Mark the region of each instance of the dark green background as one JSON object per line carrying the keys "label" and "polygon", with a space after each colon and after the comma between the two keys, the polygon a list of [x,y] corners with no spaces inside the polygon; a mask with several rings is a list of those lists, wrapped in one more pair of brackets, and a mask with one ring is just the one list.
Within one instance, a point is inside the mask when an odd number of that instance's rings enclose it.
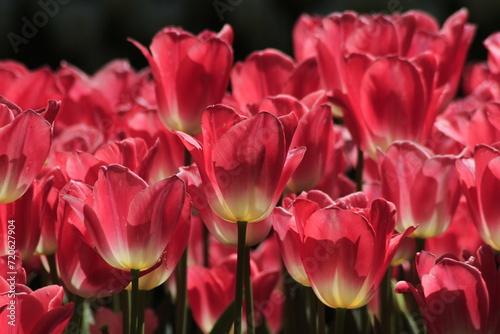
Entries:
{"label": "dark green background", "polygon": [[500,29],[500,1],[454,1],[408,0],[356,1],[314,0],[310,1],[260,0],[216,0],[230,5],[232,10],[225,11],[221,20],[214,6],[214,0],[189,0],[185,1],[151,0],[134,1],[130,0],[59,0],[68,4],[60,5],[58,13],[49,18],[44,26],[39,28],[36,36],[29,38],[28,43],[19,45],[19,51],[15,53],[8,36],[16,34],[22,37],[23,17],[32,22],[34,14],[43,10],[39,2],[47,3],[58,0],[21,1],[9,0],[0,0],[0,59],[14,59],[22,62],[32,69],[47,64],[56,69],[62,59],[74,64],[90,74],[114,58],[129,58],[134,67],[139,68],[146,66],[146,62],[138,50],[125,39],[131,37],[148,46],[154,34],[163,27],[170,25],[180,26],[189,31],[197,33],[204,29],[219,30],[225,22],[231,24],[236,32],[234,46],[236,59],[242,59],[252,51],[272,47],[291,55],[291,31],[295,21],[302,12],[325,15],[332,12],[350,9],[366,13],[389,12],[395,9],[406,11],[412,9],[420,9],[432,14],[441,23],[450,15],[462,7],[469,8],[471,22],[479,26],[469,59],[484,60],[487,54],[481,43],[489,34]]}

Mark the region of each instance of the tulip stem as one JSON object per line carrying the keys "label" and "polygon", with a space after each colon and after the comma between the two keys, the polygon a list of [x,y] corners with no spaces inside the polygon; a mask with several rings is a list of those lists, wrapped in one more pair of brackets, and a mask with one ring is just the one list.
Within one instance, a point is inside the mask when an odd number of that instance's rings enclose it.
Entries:
{"label": "tulip stem", "polygon": [[319,298],[316,298],[317,308],[317,315],[318,313],[317,320],[317,333],[320,334],[325,334],[326,327],[325,320],[325,307],[324,305]]}
{"label": "tulip stem", "polygon": [[363,151],[359,148],[358,147],[357,161],[355,177],[356,177],[356,191],[362,191],[363,182],[363,178],[364,158]]}
{"label": "tulip stem", "polygon": [[144,290],[139,290],[138,293],[138,305],[139,309],[138,318],[137,329],[137,333],[141,334],[144,333],[145,314],[146,300],[146,291]]}
{"label": "tulip stem", "polygon": [[245,263],[244,280],[245,300],[246,304],[247,326],[247,334],[254,334],[255,332],[254,310],[253,303],[253,291],[251,274],[250,263],[250,248],[245,246]]}
{"label": "tulip stem", "polygon": [[312,334],[317,334],[317,298],[312,288],[307,288],[306,294],[307,296],[306,302],[308,312],[308,316],[309,332]]}
{"label": "tulip stem", "polygon": [[123,290],[120,294],[120,300],[122,315],[122,319],[123,333],[130,333],[130,310],[129,295],[129,291],[127,290]]}
{"label": "tulip stem", "polygon": [[335,321],[335,334],[343,334],[344,328],[345,317],[347,309],[343,308],[336,308]]}
{"label": "tulip stem", "polygon": [[71,323],[69,324],[68,328],[72,329],[74,332],[79,333],[82,329],[82,324],[84,309],[84,298],[80,296],[76,295],[75,294],[73,299],[74,305],[74,311],[73,315],[71,319]]}
{"label": "tulip stem", "polygon": [[390,334],[395,333],[395,326],[393,312],[394,314],[394,302],[393,298],[391,277],[392,271],[392,267],[389,267],[386,273],[380,286],[380,302],[381,326]]}
{"label": "tulip stem", "polygon": [[178,262],[176,270],[176,285],[177,289],[176,304],[176,333],[182,334],[186,334],[187,328],[187,253],[188,249],[186,247],[179,262]]}
{"label": "tulip stem", "polygon": [[425,250],[425,241],[427,241],[423,238],[415,238],[416,249],[416,253]]}
{"label": "tulip stem", "polygon": [[132,281],[131,304],[131,310],[130,333],[133,334],[139,333],[137,323],[138,325],[139,311],[138,293],[139,291],[139,274],[140,270],[136,269],[131,269]]}
{"label": "tulip stem", "polygon": [[247,225],[247,221],[237,221],[238,234],[237,267],[236,280],[235,303],[234,326],[234,334],[242,334],[242,315],[243,293],[245,260],[246,229]]}

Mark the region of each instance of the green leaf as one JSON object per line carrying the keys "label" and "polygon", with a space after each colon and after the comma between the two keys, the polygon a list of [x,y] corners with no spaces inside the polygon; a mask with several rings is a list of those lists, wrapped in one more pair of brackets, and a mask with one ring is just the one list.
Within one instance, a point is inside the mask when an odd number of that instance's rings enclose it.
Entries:
{"label": "green leaf", "polygon": [[233,301],[225,310],[219,318],[210,333],[211,334],[225,334],[229,333],[234,320],[235,304]]}

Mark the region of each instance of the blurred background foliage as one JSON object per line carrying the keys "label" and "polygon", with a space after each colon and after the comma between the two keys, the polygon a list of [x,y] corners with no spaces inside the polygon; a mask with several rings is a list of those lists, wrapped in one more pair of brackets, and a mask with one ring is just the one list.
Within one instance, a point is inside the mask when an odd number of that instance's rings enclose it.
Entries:
{"label": "blurred background foliage", "polygon": [[[91,74],[111,60],[117,58],[127,58],[137,70],[147,65],[142,55],[126,38],[131,37],[148,46],[157,30],[170,25],[180,26],[193,33],[198,33],[204,29],[218,30],[226,23],[231,24],[235,31],[235,60],[242,60],[252,51],[272,47],[292,55],[291,32],[294,24],[301,13],[325,15],[335,11],[354,10],[360,13],[389,13],[395,11],[402,12],[413,9],[423,10],[433,15],[441,24],[453,13],[463,7],[469,8],[470,22],[477,24],[478,28],[469,60],[485,60],[487,55],[482,42],[489,34],[500,30],[500,1],[450,0],[349,0],[182,0],[0,0],[0,55],[0,59],[14,59],[22,62],[32,69],[45,65],[57,68],[62,59]],[[39,26],[32,31],[25,27],[28,21],[33,24],[36,19]],[[31,33],[29,38],[16,41],[16,35],[24,39],[23,30]],[[48,12],[46,8],[52,8],[45,17],[39,12]],[[12,45],[14,40],[17,44],[17,49]]]}

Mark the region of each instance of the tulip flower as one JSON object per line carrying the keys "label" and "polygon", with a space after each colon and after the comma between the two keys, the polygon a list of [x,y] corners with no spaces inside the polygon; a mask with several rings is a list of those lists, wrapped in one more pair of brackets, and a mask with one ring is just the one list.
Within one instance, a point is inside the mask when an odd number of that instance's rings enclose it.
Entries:
{"label": "tulip flower", "polygon": [[426,239],[425,244],[425,250],[434,254],[438,258],[447,254],[460,258],[465,251],[472,253],[484,244],[473,222],[468,205],[467,204],[464,196],[462,196],[458,205],[457,210],[448,229],[442,234],[436,237]]}
{"label": "tulip flower", "polygon": [[396,205],[398,216],[396,230],[402,232],[410,226],[418,226],[411,237],[427,238],[436,236],[444,232],[448,227],[455,212],[461,194],[455,166],[456,156],[432,156],[428,150],[411,142],[395,142],[387,150],[385,155],[379,152],[378,164],[383,197]]}
{"label": "tulip flower", "polygon": [[54,101],[49,101],[47,108],[43,111],[37,112],[30,110],[22,112],[21,109],[10,101],[2,97],[0,100],[0,203],[7,203],[12,202],[19,198],[29,187],[41,169],[49,153],[52,137],[51,124],[39,113],[45,113],[46,116],[50,115],[52,121],[59,108],[59,104]]}
{"label": "tulip flower", "polygon": [[[74,294],[86,298],[100,298],[112,295],[121,291],[131,282],[132,278],[129,271],[124,271],[111,267],[97,252],[84,223],[77,214],[65,201],[61,201],[58,210],[58,219],[60,226],[58,233],[58,238],[56,258],[61,280],[69,291]],[[61,197],[68,195],[83,201],[92,194],[92,190],[90,186],[76,181],[70,181],[60,192]]]}
{"label": "tulip flower", "polygon": [[303,159],[290,179],[287,185],[289,191],[297,193],[315,188],[322,179],[327,168],[327,164],[331,162],[332,155],[334,154],[335,136],[333,124],[331,120],[331,110],[326,104],[313,109],[300,118],[298,125],[293,137],[291,147],[298,147],[303,146],[307,148]]}
{"label": "tulip flower", "polygon": [[[224,244],[231,246],[237,246],[238,236],[238,232],[237,225],[233,223],[224,220],[215,214],[210,207],[207,201],[200,175],[196,166],[182,168],[178,176],[182,178],[187,185],[187,191],[193,202],[193,207],[197,210],[202,222],[204,223],[210,233],[219,241]],[[271,227],[271,220],[265,219],[261,221],[253,223],[247,226],[246,239],[245,246],[254,246],[266,238],[269,234]]]}
{"label": "tulip flower", "polygon": [[484,44],[488,50],[488,67],[491,71],[491,72],[496,74],[500,73],[500,33],[494,33],[487,38],[484,42]]}
{"label": "tulip flower", "polygon": [[34,252],[38,244],[40,238],[43,216],[46,207],[48,207],[47,199],[53,183],[53,179],[46,182],[35,180],[25,193],[18,199],[13,202],[5,204],[0,204],[0,254],[6,254],[11,250],[13,246],[20,252],[20,257],[24,260],[31,256]]}
{"label": "tulip flower", "polygon": [[[11,294],[11,281],[7,281],[5,277],[0,277],[0,331],[7,333],[15,333],[24,334],[41,333],[62,334],[67,326],[73,314],[74,307],[73,303],[69,303],[63,306],[64,289],[56,285],[47,286],[34,291],[24,284],[15,284],[15,294]],[[16,306],[12,317],[12,305]]]}
{"label": "tulip flower", "polygon": [[398,282],[394,290],[399,293],[412,293],[417,302],[425,324],[429,334],[453,334],[457,333],[478,334],[491,334],[500,332],[498,289],[500,281],[500,276],[492,249],[488,246],[482,246],[478,251],[476,256],[470,256],[466,262],[461,262],[451,257],[436,259],[433,254],[426,252],[417,253],[416,262],[420,284],[416,287],[405,281]]}
{"label": "tulip flower", "polygon": [[[463,64],[475,30],[474,26],[467,24],[467,11],[461,10],[447,20],[440,31],[433,18],[421,13],[411,11],[403,14],[383,15],[358,15],[353,12],[335,13],[319,21],[311,20],[311,24],[302,24],[307,30],[317,33],[309,35],[317,37],[317,56],[320,75],[327,90],[332,94],[333,102],[343,109],[345,123],[359,147],[375,159],[376,146],[384,150],[395,140],[411,140],[423,144],[428,137],[436,115],[451,99],[455,93]],[[405,90],[399,89],[404,84]]]}
{"label": "tulip flower", "polygon": [[48,100],[61,100],[63,95],[61,89],[60,84],[57,77],[48,66],[46,66],[39,69],[25,73],[12,83],[2,94],[3,95],[18,105],[24,110],[30,108],[34,110],[42,108],[46,105]]}
{"label": "tulip flower", "polygon": [[401,240],[414,230],[412,226],[401,234],[393,234],[396,221],[396,210],[393,204],[383,199],[375,199],[368,208],[351,206],[367,202],[361,194],[323,208],[317,203],[300,198],[293,203],[294,213],[298,234],[296,242],[302,264],[310,284],[318,298],[326,305],[335,308],[360,308],[369,302],[380,283],[393,258]]}
{"label": "tulip flower", "polygon": [[477,145],[474,151],[474,158],[458,160],[456,164],[458,174],[470,211],[475,226],[484,242],[497,250],[500,250],[500,211],[496,200],[500,194],[500,167],[499,163],[500,159],[500,151],[491,146],[483,145]]}
{"label": "tulip flower", "polygon": [[186,201],[190,201],[186,198],[184,182],[175,176],[164,180],[148,187],[147,183],[127,168],[116,164],[100,168],[98,179],[93,188],[93,193],[84,200],[68,195],[63,197],[81,217],[97,250],[106,262],[115,268],[125,270],[147,270],[157,263],[171,239]]}
{"label": "tulip flower", "polygon": [[289,151],[286,138],[290,138],[290,118],[278,118],[266,112],[262,112],[250,118],[246,119],[238,115],[229,107],[219,105],[208,108],[203,116],[202,125],[202,142],[186,134],[178,132],[186,147],[191,153],[198,167],[205,190],[208,203],[214,212],[223,219],[232,222],[245,221],[250,223],[263,220],[271,213],[290,177],[300,162],[304,153],[304,148],[293,149]]}
{"label": "tulip flower", "polygon": [[283,93],[283,89],[294,68],[294,63],[292,59],[279,51],[271,49],[261,51],[257,51],[249,55],[244,62],[238,62],[234,67],[231,73],[231,79],[232,95],[239,108],[244,109],[247,104],[258,102],[267,97],[277,95]]}
{"label": "tulip flower", "polygon": [[202,114],[207,106],[221,102],[228,84],[230,71],[233,59],[233,52],[231,46],[233,33],[231,27],[226,25],[218,35],[212,32],[204,32],[197,36],[191,34],[179,28],[169,27],[162,30],[156,34],[150,46],[151,52],[136,41],[130,40],[143,54],[148,61],[155,81],[156,96],[160,118],[168,129],[181,131],[194,135],[199,134]]}

